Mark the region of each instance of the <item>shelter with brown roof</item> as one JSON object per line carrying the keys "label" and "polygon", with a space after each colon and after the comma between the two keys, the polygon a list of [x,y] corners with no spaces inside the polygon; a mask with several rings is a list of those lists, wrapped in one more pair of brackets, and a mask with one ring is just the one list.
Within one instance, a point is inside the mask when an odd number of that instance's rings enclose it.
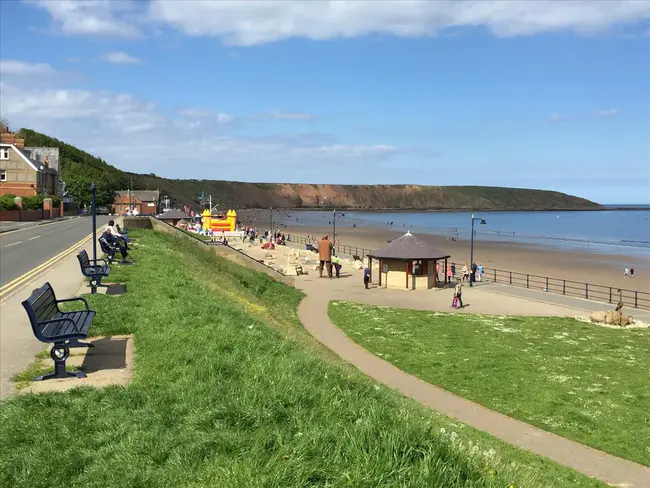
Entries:
{"label": "shelter with brown roof", "polygon": [[439,263],[442,277],[440,284],[444,284],[446,280],[446,272],[449,254],[407,232],[406,234],[391,242],[383,248],[373,251],[368,255],[369,261],[369,267],[372,274],[372,259],[379,260],[379,286],[411,290],[422,289],[429,289],[439,285],[439,279],[437,272],[437,267]]}
{"label": "shelter with brown roof", "polygon": [[178,209],[174,209],[167,212],[165,212],[157,216],[159,219],[171,224],[175,226],[182,220],[187,221],[191,219],[190,215],[183,211]]}

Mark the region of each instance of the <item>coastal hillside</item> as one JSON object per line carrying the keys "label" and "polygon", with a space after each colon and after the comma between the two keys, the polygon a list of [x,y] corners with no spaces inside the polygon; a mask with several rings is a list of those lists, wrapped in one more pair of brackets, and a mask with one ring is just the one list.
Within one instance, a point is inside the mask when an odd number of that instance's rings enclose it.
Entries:
{"label": "coastal hillside", "polygon": [[212,195],[213,202],[225,207],[248,208],[317,208],[330,207],[366,209],[499,210],[541,210],[598,209],[602,206],[585,199],[553,191],[475,186],[372,185],[289,184],[252,183],[212,180],[174,180],[157,176],[125,172],[82,150],[51,137],[29,129],[21,129],[20,134],[27,146],[47,146],[59,148],[62,176],[69,194],[81,203],[90,203],[90,182],[96,182],[98,205],[110,204],[115,191],[129,188],[132,180],[133,189],[157,189],[170,197],[174,206],[198,207],[200,194]]}

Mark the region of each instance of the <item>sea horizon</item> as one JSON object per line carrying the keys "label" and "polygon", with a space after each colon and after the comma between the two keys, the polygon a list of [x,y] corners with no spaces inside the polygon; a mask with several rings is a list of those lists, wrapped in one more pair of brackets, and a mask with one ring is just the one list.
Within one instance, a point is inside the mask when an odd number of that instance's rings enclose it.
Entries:
{"label": "sea horizon", "polygon": [[[336,210],[336,227],[377,228],[387,230],[437,235],[467,240],[471,235],[471,215],[487,220],[485,225],[475,222],[475,239],[526,244],[547,247],[609,254],[642,255],[650,258],[650,204],[644,210],[602,210],[595,212],[591,210],[555,211],[434,211],[383,211]],[[289,210],[280,210],[281,215],[274,215],[274,220],[292,227],[324,227],[333,225],[334,212],[325,210],[300,210],[296,216]]]}

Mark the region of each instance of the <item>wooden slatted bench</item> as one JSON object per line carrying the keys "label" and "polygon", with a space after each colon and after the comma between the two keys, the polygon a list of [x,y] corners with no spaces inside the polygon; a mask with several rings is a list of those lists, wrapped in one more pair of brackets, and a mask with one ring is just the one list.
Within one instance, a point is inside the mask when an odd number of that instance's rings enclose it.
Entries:
{"label": "wooden slatted bench", "polygon": [[[100,282],[104,277],[108,277],[110,273],[110,268],[105,259],[100,259],[90,260],[88,254],[84,249],[77,256],[83,276],[90,278],[91,294],[95,294],[98,287],[105,287],[108,285],[104,285]],[[98,264],[103,261],[103,265]]]}
{"label": "wooden slatted bench", "polygon": [[[86,300],[82,298],[74,298],[57,300],[55,292],[48,281],[41,287],[33,291],[29,298],[21,303],[27,312],[34,335],[41,342],[53,344],[50,355],[54,362],[55,372],[34,378],[38,381],[54,378],[61,378],[74,377],[83,378],[87,376],[82,372],[66,372],[66,361],[69,356],[69,349],[76,347],[94,347],[94,344],[78,342],[82,339],[87,339],[89,327],[96,313],[90,309]],[[79,311],[62,312],[58,304],[75,301],[83,302],[86,309]]]}

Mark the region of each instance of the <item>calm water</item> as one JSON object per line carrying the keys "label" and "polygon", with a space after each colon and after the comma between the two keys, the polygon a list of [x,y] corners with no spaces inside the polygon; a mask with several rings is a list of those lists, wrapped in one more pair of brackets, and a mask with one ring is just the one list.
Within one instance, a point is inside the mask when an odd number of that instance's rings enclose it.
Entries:
{"label": "calm water", "polygon": [[[486,220],[485,226],[475,222],[475,239],[517,242],[611,253],[650,255],[650,205],[647,211],[608,211],[522,212],[480,212],[475,215]],[[410,213],[344,212],[337,211],[336,222],[337,227],[379,227],[394,230],[409,230],[414,233],[429,233],[464,239],[470,238],[471,213],[459,212],[414,212]],[[333,213],[329,211],[296,211],[283,214],[282,221],[288,225],[317,226],[331,226]]]}

